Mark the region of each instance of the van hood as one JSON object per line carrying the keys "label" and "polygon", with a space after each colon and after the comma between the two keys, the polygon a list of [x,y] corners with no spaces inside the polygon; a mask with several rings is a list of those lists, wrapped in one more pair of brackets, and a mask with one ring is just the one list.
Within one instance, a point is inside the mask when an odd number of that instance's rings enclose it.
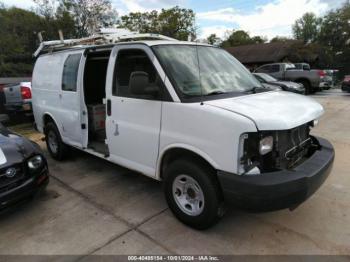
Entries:
{"label": "van hood", "polygon": [[255,124],[258,130],[285,130],[293,128],[319,118],[324,112],[323,107],[316,101],[308,97],[288,92],[278,91],[274,91],[272,92],[267,92],[225,99],[206,101],[204,104],[230,111],[244,116],[252,120]]}

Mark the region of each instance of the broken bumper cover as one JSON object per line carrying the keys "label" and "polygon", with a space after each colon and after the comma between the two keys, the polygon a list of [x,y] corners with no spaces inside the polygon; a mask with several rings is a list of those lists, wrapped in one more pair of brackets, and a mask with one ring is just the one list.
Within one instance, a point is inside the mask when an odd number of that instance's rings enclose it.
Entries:
{"label": "broken bumper cover", "polygon": [[310,158],[292,170],[285,170],[251,176],[239,176],[234,174],[218,171],[218,176],[224,195],[225,201],[230,202],[241,208],[252,211],[270,211],[288,208],[292,208],[300,204],[310,197],[323,183],[328,176],[331,170],[335,155],[333,147],[327,140],[321,138],[317,138],[320,144],[321,148],[314,153]]}

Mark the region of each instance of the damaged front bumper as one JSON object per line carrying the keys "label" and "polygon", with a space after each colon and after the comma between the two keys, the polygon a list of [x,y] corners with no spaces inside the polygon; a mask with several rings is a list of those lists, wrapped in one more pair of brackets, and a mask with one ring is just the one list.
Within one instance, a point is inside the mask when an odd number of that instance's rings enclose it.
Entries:
{"label": "damaged front bumper", "polygon": [[326,140],[321,138],[317,138],[321,148],[314,153],[314,154],[301,164],[290,170],[284,170],[252,176],[244,175],[237,175],[221,171],[218,171],[218,176],[224,196],[225,201],[233,203],[234,205],[247,210],[256,211],[270,211],[288,208],[292,208],[300,204],[310,197],[323,183],[328,176],[331,170],[335,155],[333,146]]}

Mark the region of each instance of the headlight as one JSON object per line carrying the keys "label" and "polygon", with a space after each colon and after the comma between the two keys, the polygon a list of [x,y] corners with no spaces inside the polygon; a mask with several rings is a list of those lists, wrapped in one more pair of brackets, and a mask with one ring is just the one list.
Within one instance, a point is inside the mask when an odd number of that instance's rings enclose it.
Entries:
{"label": "headlight", "polygon": [[319,121],[320,120],[316,119],[312,122],[312,127],[314,127],[318,125]]}
{"label": "headlight", "polygon": [[260,140],[259,145],[259,152],[261,155],[265,155],[270,152],[272,151],[273,147],[273,137],[271,136],[267,136]]}
{"label": "headlight", "polygon": [[43,164],[43,160],[42,156],[38,155],[37,155],[33,157],[28,160],[28,166],[30,170],[36,170],[42,166]]}

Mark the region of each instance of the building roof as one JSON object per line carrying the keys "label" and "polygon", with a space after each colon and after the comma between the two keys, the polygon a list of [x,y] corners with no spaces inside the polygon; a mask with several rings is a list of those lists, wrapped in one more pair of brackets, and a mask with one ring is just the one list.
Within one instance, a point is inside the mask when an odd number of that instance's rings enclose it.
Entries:
{"label": "building roof", "polygon": [[11,84],[15,84],[23,82],[29,82],[31,81],[31,77],[10,77],[6,78],[0,78],[0,84],[2,85]]}
{"label": "building roof", "polygon": [[259,44],[255,44],[232,47],[226,48],[227,51],[237,58],[240,62],[245,64],[256,63],[261,63],[278,62],[282,60],[289,55],[291,47],[299,41],[290,40],[288,41],[278,42]]}

